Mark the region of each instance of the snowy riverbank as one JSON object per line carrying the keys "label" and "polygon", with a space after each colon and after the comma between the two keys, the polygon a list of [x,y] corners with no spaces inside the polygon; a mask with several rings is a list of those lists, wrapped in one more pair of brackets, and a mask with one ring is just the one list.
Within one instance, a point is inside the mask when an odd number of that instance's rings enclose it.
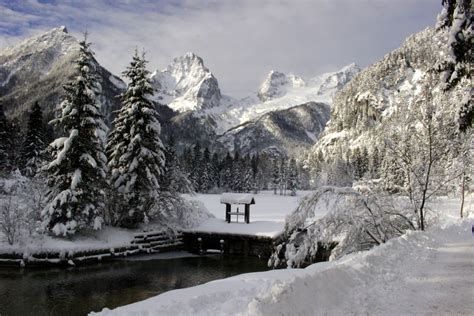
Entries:
{"label": "snowy riverbank", "polygon": [[441,201],[439,207],[449,209],[451,215],[443,214],[438,225],[425,232],[418,231],[409,233],[366,252],[352,254],[335,261],[314,264],[305,269],[291,269],[245,274],[186,289],[171,291],[144,301],[111,310],[105,309],[98,315],[279,315],[346,314],[397,315],[414,314],[418,315],[471,314],[474,309],[473,293],[474,289],[474,279],[471,274],[474,269],[474,241],[471,228],[474,222],[472,218],[461,220],[456,219],[450,201]]}
{"label": "snowy riverbank", "polygon": [[[301,199],[312,191],[299,191],[297,196],[285,196],[275,195],[268,190],[255,195],[256,205],[251,206],[251,224],[242,224],[243,218],[240,218],[241,223],[234,223],[228,224],[224,221],[225,213],[224,205],[220,203],[221,194],[206,194],[184,195],[185,199],[193,206],[193,214],[188,214],[187,221],[192,226],[194,231],[212,231],[220,233],[235,233],[262,236],[275,237],[283,231],[285,218],[296,208]],[[0,253],[6,254],[15,253],[30,255],[30,254],[58,252],[67,253],[72,253],[84,251],[92,251],[100,249],[126,247],[130,246],[135,234],[144,231],[166,229],[166,226],[151,223],[133,230],[107,226],[103,230],[83,232],[69,239],[42,234],[27,237],[10,246],[0,231]]]}

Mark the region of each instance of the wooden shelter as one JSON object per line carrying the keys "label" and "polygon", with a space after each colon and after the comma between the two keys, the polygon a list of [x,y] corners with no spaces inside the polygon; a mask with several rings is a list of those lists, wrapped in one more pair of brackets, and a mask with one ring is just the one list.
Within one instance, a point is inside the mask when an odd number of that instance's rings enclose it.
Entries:
{"label": "wooden shelter", "polygon": [[[238,215],[244,215],[244,220],[247,225],[250,221],[250,205],[255,204],[255,200],[252,194],[248,194],[230,193],[225,193],[221,195],[220,203],[226,205],[226,212],[225,214],[226,222],[229,223],[231,222],[231,216],[236,214],[238,222]],[[244,205],[244,212],[239,212],[238,206],[236,211],[234,212],[231,211],[231,205]]]}

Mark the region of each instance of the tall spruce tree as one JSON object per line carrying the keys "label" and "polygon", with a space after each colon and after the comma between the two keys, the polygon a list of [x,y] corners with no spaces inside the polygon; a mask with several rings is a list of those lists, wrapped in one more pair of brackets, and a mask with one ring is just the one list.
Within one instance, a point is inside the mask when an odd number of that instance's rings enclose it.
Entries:
{"label": "tall spruce tree", "polygon": [[163,144],[160,138],[161,127],[157,119],[157,114],[153,104],[148,98],[153,91],[150,81],[144,54],[140,56],[136,50],[132,60],[123,75],[130,80],[126,90],[121,96],[123,105],[113,123],[113,129],[110,134],[107,145],[107,152],[109,160],[110,182],[121,197],[123,204],[123,208],[118,215],[120,224],[125,227],[133,227],[148,218],[159,196],[159,179],[163,172],[165,161]]}
{"label": "tall spruce tree", "polygon": [[46,131],[43,121],[43,114],[38,102],[35,102],[32,107],[29,117],[26,135],[24,142],[23,141],[20,157],[20,167],[22,172],[27,176],[31,177],[35,176],[45,161],[45,155],[46,143],[45,139]]}
{"label": "tall spruce tree", "polygon": [[87,228],[101,229],[103,223],[104,195],[104,190],[106,179],[106,157],[104,153],[104,144],[106,129],[100,110],[101,105],[96,98],[96,93],[101,89],[94,71],[95,65],[92,52],[86,37],[80,42],[79,53],[75,63],[77,74],[71,81],[64,85],[65,99],[61,104],[58,116],[52,123],[57,125],[67,136],[56,139],[49,147],[52,154],[52,161],[46,166],[47,182],[50,190],[47,196],[47,205],[42,212],[43,226],[55,234],[64,236],[75,233],[78,229]]}
{"label": "tall spruce tree", "polygon": [[287,186],[290,191],[290,194],[295,197],[298,186],[298,170],[297,166],[296,161],[293,157],[290,161],[288,169],[288,184]]}

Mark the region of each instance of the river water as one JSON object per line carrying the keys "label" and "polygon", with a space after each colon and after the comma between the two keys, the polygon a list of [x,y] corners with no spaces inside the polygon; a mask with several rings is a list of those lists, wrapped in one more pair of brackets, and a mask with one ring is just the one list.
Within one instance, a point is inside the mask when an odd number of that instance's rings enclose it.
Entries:
{"label": "river water", "polygon": [[170,290],[188,287],[223,278],[243,273],[267,270],[266,262],[253,257],[229,257],[217,255],[213,256],[176,257],[164,259],[160,256],[129,259],[73,268],[33,268],[29,269],[7,268],[0,268],[0,316],[15,315],[85,315],[91,311],[100,311],[103,307],[113,308],[145,299]]}

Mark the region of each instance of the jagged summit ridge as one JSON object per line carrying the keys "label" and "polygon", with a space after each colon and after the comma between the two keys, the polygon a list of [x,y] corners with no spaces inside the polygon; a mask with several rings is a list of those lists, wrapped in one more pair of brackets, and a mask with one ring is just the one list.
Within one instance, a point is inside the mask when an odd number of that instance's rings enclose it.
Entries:
{"label": "jagged summit ridge", "polygon": [[0,58],[8,56],[17,55],[26,52],[36,52],[41,51],[48,48],[54,48],[59,50],[63,53],[67,53],[70,49],[75,49],[78,42],[73,36],[69,35],[66,26],[59,26],[61,27],[54,28],[44,33],[31,37],[20,42],[14,45],[7,47],[0,52]]}
{"label": "jagged summit ridge", "polygon": [[[265,102],[282,97],[289,93],[291,93],[293,89],[302,90],[301,88],[306,88],[311,92],[315,92],[319,95],[332,95],[336,91],[340,89],[356,75],[361,69],[354,63],[352,63],[335,72],[327,73],[311,78],[306,78],[293,74],[287,74],[277,71],[271,70],[261,85],[257,94],[260,101]],[[305,91],[301,91],[300,92],[305,93]]]}
{"label": "jagged summit ridge", "polygon": [[184,55],[176,58],[162,71],[156,70],[151,77],[155,90],[154,99],[161,103],[166,104],[174,110],[181,112],[192,110],[198,110],[211,108],[219,105],[221,94],[217,80],[214,76],[204,64],[202,58],[193,53],[188,52]]}
{"label": "jagged summit ridge", "polygon": [[257,94],[260,100],[263,102],[285,95],[288,89],[296,87],[302,87],[306,85],[304,79],[299,76],[292,74],[287,75],[281,72],[276,71],[272,70],[270,72],[265,80],[261,85]]}
{"label": "jagged summit ridge", "polygon": [[[63,86],[76,71],[74,63],[79,51],[79,41],[73,36],[68,34],[66,26],[60,26],[43,33],[33,36],[0,51],[0,100],[4,103],[8,116],[22,117],[28,110],[33,102],[38,101],[44,112],[47,119],[51,119],[54,115],[54,110],[64,95]],[[114,76],[94,60],[95,70],[100,79],[103,94],[101,95],[102,109],[108,121],[112,118],[112,112],[120,105],[119,100],[116,96],[120,94],[125,84],[119,78]]]}

